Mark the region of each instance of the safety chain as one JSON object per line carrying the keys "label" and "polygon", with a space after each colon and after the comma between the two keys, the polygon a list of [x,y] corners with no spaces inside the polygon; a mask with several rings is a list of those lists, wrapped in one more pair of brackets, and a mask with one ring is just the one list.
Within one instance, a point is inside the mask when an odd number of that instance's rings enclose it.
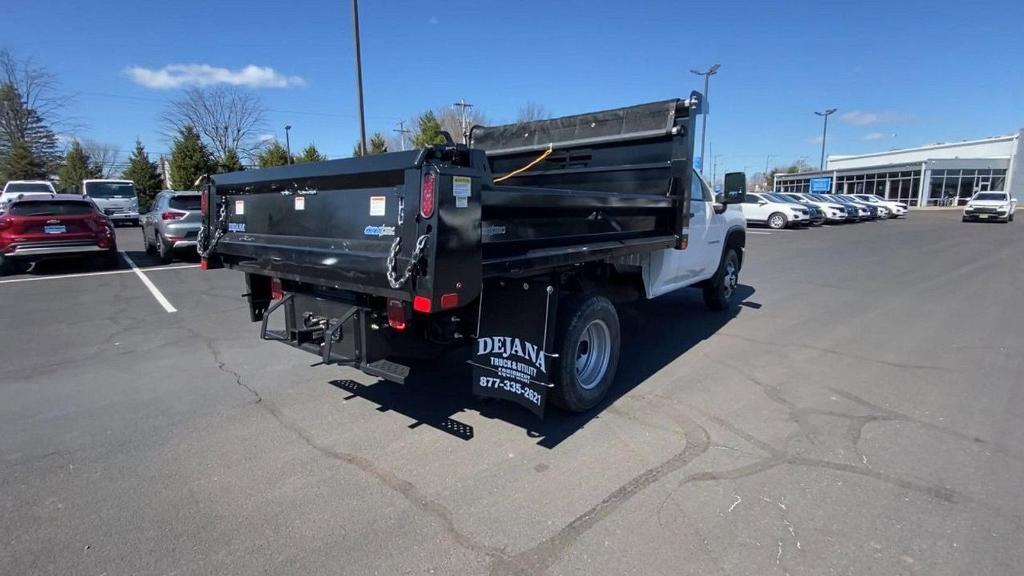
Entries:
{"label": "safety chain", "polygon": [[412,275],[421,258],[425,246],[428,239],[428,234],[423,234],[417,240],[413,252],[410,257],[408,264],[400,277],[397,276],[397,263],[396,259],[401,245],[401,238],[397,236],[393,242],[386,262],[387,274],[387,278],[392,289],[398,289],[402,287]]}
{"label": "safety chain", "polygon": [[207,241],[207,233],[208,225],[201,226],[197,235],[197,250],[201,258],[206,259],[213,251],[216,246],[225,234],[226,212],[226,200],[221,203],[218,220],[212,241],[206,247]]}

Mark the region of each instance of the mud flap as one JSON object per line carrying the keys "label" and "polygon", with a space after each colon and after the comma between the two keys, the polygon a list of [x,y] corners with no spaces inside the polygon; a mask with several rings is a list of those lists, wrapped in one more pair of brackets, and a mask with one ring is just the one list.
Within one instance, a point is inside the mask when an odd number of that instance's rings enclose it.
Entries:
{"label": "mud flap", "polygon": [[485,284],[481,296],[477,338],[469,362],[472,366],[472,390],[474,395],[512,401],[525,407],[539,417],[543,417],[547,394],[552,386],[550,375],[553,371],[555,356],[546,352],[551,349],[554,332],[557,299],[554,288],[547,282],[516,280],[498,280]]}

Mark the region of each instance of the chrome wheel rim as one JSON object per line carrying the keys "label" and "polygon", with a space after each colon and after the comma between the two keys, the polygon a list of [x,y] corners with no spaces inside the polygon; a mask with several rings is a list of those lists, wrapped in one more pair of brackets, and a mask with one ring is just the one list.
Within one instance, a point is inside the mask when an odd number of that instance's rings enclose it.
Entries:
{"label": "chrome wheel rim", "polygon": [[607,370],[611,354],[611,340],[610,331],[604,320],[594,319],[581,334],[576,347],[576,377],[578,385],[585,390],[592,390],[600,384]]}
{"label": "chrome wheel rim", "polygon": [[722,282],[723,290],[723,294],[726,300],[730,299],[738,283],[738,271],[736,263],[731,257],[726,263]]}
{"label": "chrome wheel rim", "polygon": [[776,228],[781,228],[784,223],[783,217],[776,215],[771,218],[771,227]]}

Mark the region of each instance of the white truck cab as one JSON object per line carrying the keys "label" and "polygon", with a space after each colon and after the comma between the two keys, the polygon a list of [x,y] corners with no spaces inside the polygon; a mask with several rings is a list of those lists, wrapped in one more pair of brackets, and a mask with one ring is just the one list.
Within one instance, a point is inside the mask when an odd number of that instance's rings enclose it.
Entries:
{"label": "white truck cab", "polygon": [[[688,241],[685,249],[666,249],[651,253],[643,267],[643,277],[647,298],[653,298],[683,287],[698,285],[713,278],[722,266],[729,268],[728,252],[734,243],[728,241],[730,236],[742,235],[745,242],[746,220],[739,204],[724,204],[721,197],[717,198],[708,185],[695,170],[691,182],[690,214]],[[736,251],[737,260],[732,271],[726,271],[725,278],[729,283],[730,296],[736,284],[743,255],[742,242]],[[726,190],[731,190],[727,181]]]}
{"label": "white truck cab", "polygon": [[97,179],[87,179],[82,182],[82,193],[94,201],[100,210],[115,223],[128,223],[135,226],[139,225],[139,210],[138,197],[132,180]]}

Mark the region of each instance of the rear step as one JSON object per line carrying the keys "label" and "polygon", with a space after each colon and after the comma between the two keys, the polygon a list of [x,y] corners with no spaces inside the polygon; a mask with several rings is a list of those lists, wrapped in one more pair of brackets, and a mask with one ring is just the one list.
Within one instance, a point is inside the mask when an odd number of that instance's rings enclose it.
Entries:
{"label": "rear step", "polygon": [[387,360],[377,360],[377,361],[367,364],[362,367],[363,372],[370,375],[379,377],[392,382],[400,384],[404,384],[410,372],[410,367]]}

